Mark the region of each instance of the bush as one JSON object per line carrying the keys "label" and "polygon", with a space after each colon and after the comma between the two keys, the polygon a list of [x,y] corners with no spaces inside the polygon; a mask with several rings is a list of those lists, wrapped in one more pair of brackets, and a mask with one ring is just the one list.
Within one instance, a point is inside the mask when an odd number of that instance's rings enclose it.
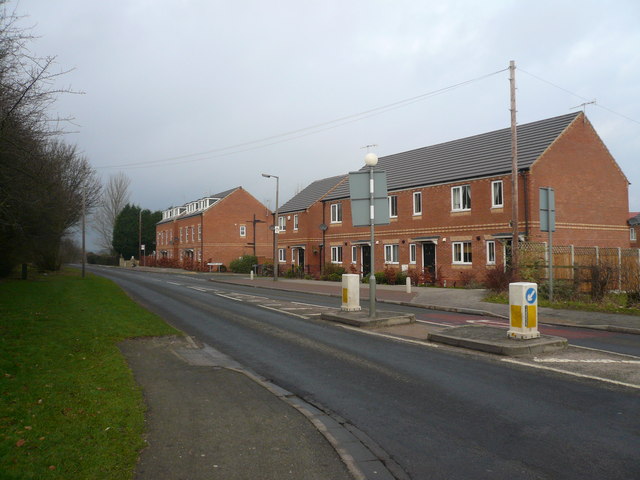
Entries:
{"label": "bush", "polygon": [[[329,263],[325,263],[323,276],[321,276],[321,280],[330,281],[340,281],[342,275],[346,272],[345,268],[335,264]],[[336,274],[338,276],[338,280],[333,280],[329,277],[333,276],[334,279]]]}
{"label": "bush", "polygon": [[231,272],[236,273],[244,273],[242,274],[250,273],[254,265],[258,263],[257,257],[252,255],[243,255],[243,256],[230,262],[230,268]]}
{"label": "bush", "polygon": [[511,267],[505,268],[501,263],[493,268],[487,269],[484,282],[485,287],[493,292],[498,293],[507,292],[509,288],[509,284],[515,280],[515,276]]}

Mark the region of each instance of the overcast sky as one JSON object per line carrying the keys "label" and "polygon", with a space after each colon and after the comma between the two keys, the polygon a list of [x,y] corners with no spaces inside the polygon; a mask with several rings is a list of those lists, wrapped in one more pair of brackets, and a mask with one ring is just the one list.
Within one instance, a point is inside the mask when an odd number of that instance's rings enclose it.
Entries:
{"label": "overcast sky", "polygon": [[[630,210],[640,211],[640,3],[636,0],[526,1],[330,0],[316,1],[294,0],[135,0],[104,2],[81,0],[14,0],[9,3],[40,38],[30,46],[38,56],[56,56],[58,70],[75,69],[63,77],[62,84],[85,93],[61,96],[54,106],[58,113],[76,118],[65,140],[77,144],[103,178],[123,170],[131,179],[132,201],[146,209],[160,210],[240,185],[273,209],[276,181],[261,177],[262,172],[280,176],[280,204],[314,180],[359,169],[363,165],[364,145],[377,144],[373,151],[382,156],[499,129],[509,127],[509,60],[516,61],[518,123],[522,124],[575,111],[571,108],[596,99],[598,103],[586,106],[586,114],[628,178]],[[416,97],[420,99],[391,109],[362,113]]]}

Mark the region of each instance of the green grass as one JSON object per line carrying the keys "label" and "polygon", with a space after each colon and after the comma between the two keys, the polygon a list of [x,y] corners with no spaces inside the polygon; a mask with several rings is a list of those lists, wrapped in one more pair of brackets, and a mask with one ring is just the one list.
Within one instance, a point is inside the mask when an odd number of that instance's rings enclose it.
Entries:
{"label": "green grass", "polygon": [[[546,299],[538,298],[538,306],[559,309],[564,309],[608,313],[613,313],[631,315],[640,315],[640,308],[626,307],[626,295],[622,293],[613,295],[613,293],[606,296],[602,301],[598,303],[590,301],[586,298],[582,300],[578,299],[570,300],[555,300],[553,303]],[[491,303],[496,303],[509,304],[508,293],[489,293],[484,300]]]}
{"label": "green grass", "polygon": [[143,448],[144,406],[141,392],[115,343],[131,337],[177,334],[176,330],[136,304],[113,283],[102,278],[89,275],[83,280],[75,270],[27,281],[9,280],[0,283],[0,477],[4,479],[131,479],[139,450]]}

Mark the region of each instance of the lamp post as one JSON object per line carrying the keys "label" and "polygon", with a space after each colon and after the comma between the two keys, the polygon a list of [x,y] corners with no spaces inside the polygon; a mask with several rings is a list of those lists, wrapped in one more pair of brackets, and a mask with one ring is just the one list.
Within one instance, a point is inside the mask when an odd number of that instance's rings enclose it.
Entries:
{"label": "lamp post", "polygon": [[369,296],[370,303],[369,314],[370,318],[374,318],[376,315],[376,289],[375,266],[375,247],[374,224],[374,168],[378,162],[378,156],[370,152],[365,155],[365,163],[369,168],[369,196],[370,200],[369,204],[370,214],[370,241],[371,245],[370,250],[370,261]]}
{"label": "lamp post", "polygon": [[274,225],[273,250],[273,261],[274,263],[273,280],[277,281],[279,266],[278,264],[279,260],[277,257],[278,233],[279,233],[278,218],[278,207],[279,185],[279,176],[272,175],[270,174],[262,173],[262,176],[266,178],[276,178],[276,197],[275,202]]}

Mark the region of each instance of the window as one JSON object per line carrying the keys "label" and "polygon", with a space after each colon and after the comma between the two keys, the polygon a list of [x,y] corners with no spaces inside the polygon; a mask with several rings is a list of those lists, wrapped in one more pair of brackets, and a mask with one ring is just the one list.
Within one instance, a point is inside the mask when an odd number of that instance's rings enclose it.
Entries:
{"label": "window", "polygon": [[283,232],[286,231],[286,217],[284,216],[279,216],[278,218],[278,222],[279,232]]}
{"label": "window", "polygon": [[393,218],[398,216],[398,205],[397,201],[398,199],[396,195],[392,195],[388,197],[389,207],[389,215],[392,219]]}
{"label": "window", "polygon": [[462,186],[452,187],[452,211],[462,211],[471,209],[471,202],[470,185],[464,185]]}
{"label": "window", "polygon": [[202,226],[200,223],[198,226],[198,240],[202,240]]}
{"label": "window", "polygon": [[183,238],[183,227],[180,227],[179,232],[180,242],[182,242]]}
{"label": "window", "polygon": [[286,262],[286,251],[284,248],[280,248],[279,250],[278,248],[278,258],[279,262],[284,263]]}
{"label": "window", "polygon": [[630,230],[630,241],[636,241],[637,237],[636,236],[636,232],[634,227],[631,227]]}
{"label": "window", "polygon": [[486,245],[487,251],[487,264],[492,265],[496,264],[496,256],[495,241],[487,241]]}
{"label": "window", "polygon": [[240,237],[246,237],[246,225],[240,225],[239,227],[239,231]]}
{"label": "window", "polygon": [[385,258],[385,263],[392,263],[397,264],[398,262],[398,245],[396,244],[394,245],[386,245],[384,246]]}
{"label": "window", "polygon": [[492,185],[492,208],[503,207],[503,183],[500,179],[500,181],[493,181],[491,185]]}
{"label": "window", "polygon": [[472,264],[472,257],[471,242],[452,242],[453,254],[453,264]]}
{"label": "window", "polygon": [[331,247],[331,262],[334,263],[342,263],[342,249],[341,245],[336,247]]}
{"label": "window", "polygon": [[416,244],[411,244],[409,245],[410,259],[410,264],[416,264],[417,262],[417,249]]}
{"label": "window", "polygon": [[299,218],[298,214],[295,214],[293,217],[293,230],[295,230],[297,231],[299,227]]}
{"label": "window", "polygon": [[195,241],[195,230],[193,226],[191,228],[191,235],[192,241]]}
{"label": "window", "polygon": [[422,213],[422,196],[421,192],[414,192],[413,195],[413,215],[421,215]]}
{"label": "window", "polygon": [[333,203],[335,204],[331,204],[331,223],[337,223],[342,222],[342,204],[340,203]]}
{"label": "window", "polygon": [[356,264],[357,262],[357,246],[352,246],[352,257],[351,262],[352,264]]}

